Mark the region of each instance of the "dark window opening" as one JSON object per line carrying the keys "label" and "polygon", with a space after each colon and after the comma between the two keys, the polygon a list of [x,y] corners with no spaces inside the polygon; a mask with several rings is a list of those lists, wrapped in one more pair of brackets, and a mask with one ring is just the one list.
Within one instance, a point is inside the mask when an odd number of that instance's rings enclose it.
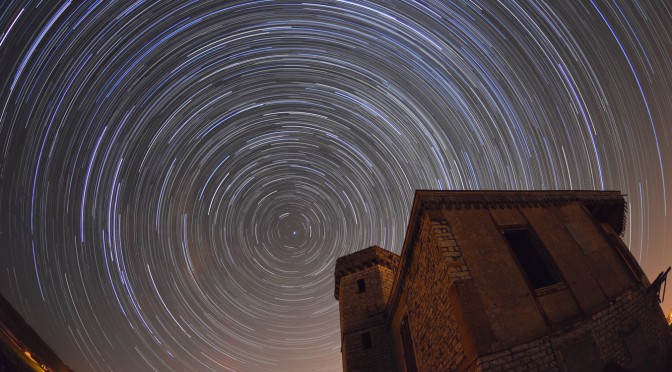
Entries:
{"label": "dark window opening", "polygon": [[366,288],[364,279],[361,279],[357,280],[358,289],[358,293],[362,293],[366,291]]}
{"label": "dark window opening", "polygon": [[560,276],[554,267],[548,254],[542,246],[537,237],[531,229],[526,228],[524,229],[506,230],[502,232],[509,244],[516,258],[523,270],[533,288],[537,289],[553,285],[560,282]]}
{"label": "dark window opening", "polygon": [[401,322],[400,333],[401,337],[405,363],[407,372],[416,372],[418,371],[416,363],[412,338],[410,327],[408,320],[408,316],[406,314]]}
{"label": "dark window opening", "polygon": [[369,332],[366,332],[361,335],[362,339],[362,345],[363,349],[372,349],[371,336]]}

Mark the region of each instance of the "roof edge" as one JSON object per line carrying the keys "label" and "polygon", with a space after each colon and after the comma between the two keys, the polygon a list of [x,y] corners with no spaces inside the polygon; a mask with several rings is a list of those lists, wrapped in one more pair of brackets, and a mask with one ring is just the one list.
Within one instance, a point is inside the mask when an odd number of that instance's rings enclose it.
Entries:
{"label": "roof edge", "polygon": [[406,262],[412,254],[413,249],[410,245],[414,241],[419,229],[421,213],[426,210],[451,209],[487,209],[510,208],[523,208],[561,206],[576,202],[581,203],[594,217],[600,221],[609,223],[618,234],[622,235],[626,225],[626,218],[627,204],[622,193],[615,190],[600,191],[590,190],[536,190],[528,191],[490,190],[470,191],[416,190],[400,255],[400,259],[393,283],[387,306],[387,314],[391,317],[392,310],[396,308],[400,295],[399,284],[406,275],[408,268]]}

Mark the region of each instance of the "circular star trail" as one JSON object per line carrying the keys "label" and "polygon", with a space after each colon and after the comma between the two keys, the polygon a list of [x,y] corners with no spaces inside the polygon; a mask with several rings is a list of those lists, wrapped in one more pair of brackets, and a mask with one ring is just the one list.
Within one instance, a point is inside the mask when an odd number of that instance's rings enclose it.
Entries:
{"label": "circular star trail", "polygon": [[347,1],[141,2],[76,2],[6,1],[0,7],[0,289],[64,360],[76,370],[147,371],[336,371],[341,369],[338,305],[333,296],[334,259],[373,244],[400,251],[414,189],[616,189],[625,193],[630,204],[625,241],[651,278],[670,263],[672,156],[672,8],[666,1],[531,1],[381,2]]}

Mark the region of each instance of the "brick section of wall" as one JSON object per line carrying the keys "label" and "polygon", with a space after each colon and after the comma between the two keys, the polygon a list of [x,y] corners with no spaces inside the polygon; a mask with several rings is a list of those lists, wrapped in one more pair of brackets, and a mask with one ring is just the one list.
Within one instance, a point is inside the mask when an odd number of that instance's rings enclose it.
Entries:
{"label": "brick section of wall", "polygon": [[437,245],[443,259],[443,261],[447,263],[449,276],[452,281],[469,279],[471,276],[467,267],[464,262],[458,245],[447,221],[442,220],[440,221],[429,221],[429,233]]}
{"label": "brick section of wall", "polygon": [[469,370],[484,371],[560,371],[551,343],[548,338],[537,340],[519,345],[508,350],[506,350],[480,358],[477,362],[475,367]]}
{"label": "brick section of wall", "polygon": [[[432,221],[426,216],[422,222],[415,252],[417,258],[408,281],[408,312],[410,327],[419,370],[440,371],[454,370],[465,358],[464,348],[458,332],[457,322],[449,298],[448,290],[452,281],[468,278],[469,273],[462,261],[460,252],[449,225],[446,221]],[[447,262],[454,265],[446,265]]]}
{"label": "brick section of wall", "polygon": [[597,312],[587,320],[566,328],[548,336],[495,353],[481,357],[468,369],[484,371],[515,371],[519,370],[532,371],[587,370],[601,370],[608,360],[612,360],[622,367],[634,370],[664,370],[668,351],[672,341],[672,335],[664,320],[664,316],[654,296],[638,289],[628,291],[616,299],[609,307]]}
{"label": "brick section of wall", "polygon": [[384,266],[380,266],[378,267],[380,278],[381,288],[382,294],[385,299],[385,305],[386,305],[390,295],[394,281],[395,272],[389,268]]}
{"label": "brick section of wall", "polygon": [[640,370],[646,369],[650,366],[646,364],[642,365],[642,359],[649,359],[653,363],[662,363],[672,343],[672,335],[666,321],[663,313],[654,294],[646,294],[641,291],[629,291],[624,295],[619,297],[607,308],[595,314],[592,318],[592,329],[601,353],[605,355],[605,359],[612,359],[623,366]]}

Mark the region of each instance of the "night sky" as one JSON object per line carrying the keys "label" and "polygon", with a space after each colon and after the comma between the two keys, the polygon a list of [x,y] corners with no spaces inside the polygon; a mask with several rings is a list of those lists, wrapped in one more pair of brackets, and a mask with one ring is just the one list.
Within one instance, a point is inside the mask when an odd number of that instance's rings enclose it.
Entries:
{"label": "night sky", "polygon": [[376,243],[399,253],[415,189],[550,189],[622,190],[629,203],[624,240],[651,279],[672,263],[672,52],[672,4],[667,0],[488,1],[420,2],[350,1],[89,2],[3,1],[0,12],[0,290],[74,370],[156,371],[337,371],[341,369],[338,305],[333,296],[335,258]]}

